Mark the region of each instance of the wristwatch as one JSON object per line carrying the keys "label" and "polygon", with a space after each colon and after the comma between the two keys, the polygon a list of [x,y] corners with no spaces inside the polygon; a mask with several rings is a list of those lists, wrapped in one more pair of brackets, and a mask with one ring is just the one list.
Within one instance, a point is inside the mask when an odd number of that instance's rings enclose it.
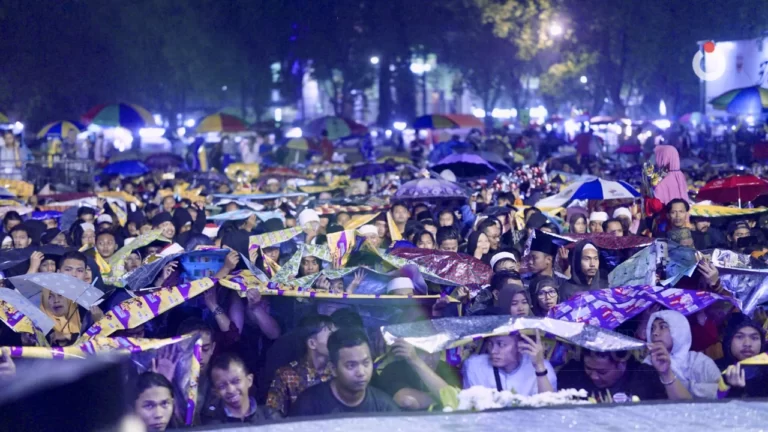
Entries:
{"label": "wristwatch", "polygon": [[535,375],[538,377],[540,377],[547,376],[548,372],[547,369],[544,369],[544,370],[540,372],[541,371],[535,371]]}
{"label": "wristwatch", "polygon": [[221,315],[225,313],[222,307],[221,306],[217,306],[213,311],[214,316],[216,316]]}

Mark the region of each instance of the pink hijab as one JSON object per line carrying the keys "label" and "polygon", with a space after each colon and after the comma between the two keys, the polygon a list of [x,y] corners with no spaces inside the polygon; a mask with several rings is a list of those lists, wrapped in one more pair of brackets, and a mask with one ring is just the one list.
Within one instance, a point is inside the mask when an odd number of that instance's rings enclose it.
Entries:
{"label": "pink hijab", "polygon": [[654,189],[654,196],[666,205],[671,200],[678,198],[689,201],[687,190],[687,184],[685,176],[680,170],[680,161],[678,152],[676,148],[670,145],[657,145],[654,150],[655,156],[655,164],[658,170],[665,168],[668,170],[668,174]]}

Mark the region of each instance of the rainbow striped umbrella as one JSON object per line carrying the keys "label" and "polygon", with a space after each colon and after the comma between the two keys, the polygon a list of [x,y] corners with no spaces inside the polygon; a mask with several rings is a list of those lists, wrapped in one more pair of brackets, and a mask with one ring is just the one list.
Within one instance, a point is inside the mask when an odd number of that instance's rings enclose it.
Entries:
{"label": "rainbow striped umbrella", "polygon": [[364,135],[368,132],[368,128],[348,118],[336,116],[324,116],[310,122],[304,129],[305,136],[316,137],[321,137],[323,130],[327,131],[329,140],[334,140],[351,136],[359,136]]}
{"label": "rainbow striped umbrella", "polygon": [[435,114],[418,117],[414,121],[412,127],[415,129],[468,129],[475,128],[482,129],[484,128],[484,124],[482,120],[472,115],[454,114]]}
{"label": "rainbow striped umbrella", "polygon": [[87,124],[94,124],[105,127],[121,127],[132,130],[141,128],[157,126],[151,113],[147,110],[139,105],[124,103],[118,103],[116,104],[106,104],[98,105],[94,107],[82,116],[82,121]]}
{"label": "rainbow striped umbrella", "polygon": [[248,130],[247,125],[245,121],[238,117],[229,114],[217,113],[205,117],[199,121],[195,131],[198,133],[206,133],[211,132],[228,133],[243,132]]}
{"label": "rainbow striped umbrella", "polygon": [[728,113],[746,115],[750,114],[754,115],[758,115],[768,108],[768,89],[756,86],[733,89],[713,99],[709,102],[714,108],[727,111]]}
{"label": "rainbow striped umbrella", "polygon": [[37,136],[38,138],[51,137],[65,137],[72,131],[79,133],[85,130],[85,126],[78,122],[74,121],[60,121],[56,122],[53,122],[46,125],[38,132]]}

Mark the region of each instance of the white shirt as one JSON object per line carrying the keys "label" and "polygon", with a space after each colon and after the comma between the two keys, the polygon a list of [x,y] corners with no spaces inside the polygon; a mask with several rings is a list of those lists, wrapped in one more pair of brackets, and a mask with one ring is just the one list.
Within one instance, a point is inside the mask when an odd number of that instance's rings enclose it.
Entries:
{"label": "white shirt", "polygon": [[[520,366],[510,373],[499,368],[500,379],[503,390],[514,390],[515,393],[526,396],[538,394],[537,378],[535,374],[535,368],[529,356],[521,355]],[[488,354],[478,354],[470,357],[463,363],[463,385],[465,389],[475,386],[480,386],[497,389],[493,368]],[[549,361],[544,360],[547,371],[547,377],[555,391],[557,390],[557,381],[555,372]]]}

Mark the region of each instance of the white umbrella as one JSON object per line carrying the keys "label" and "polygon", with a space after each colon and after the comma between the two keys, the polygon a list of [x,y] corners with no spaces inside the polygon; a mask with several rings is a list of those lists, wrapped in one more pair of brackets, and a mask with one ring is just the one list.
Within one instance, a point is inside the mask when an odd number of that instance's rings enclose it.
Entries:
{"label": "white umbrella", "polygon": [[538,201],[535,206],[541,208],[555,208],[564,206],[568,201],[575,200],[600,200],[623,199],[633,199],[641,196],[641,194],[626,182],[605,180],[595,177],[582,181],[573,183],[569,185],[556,195]]}

